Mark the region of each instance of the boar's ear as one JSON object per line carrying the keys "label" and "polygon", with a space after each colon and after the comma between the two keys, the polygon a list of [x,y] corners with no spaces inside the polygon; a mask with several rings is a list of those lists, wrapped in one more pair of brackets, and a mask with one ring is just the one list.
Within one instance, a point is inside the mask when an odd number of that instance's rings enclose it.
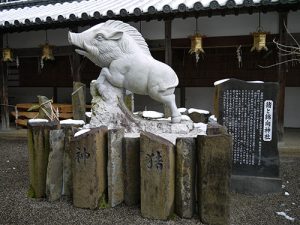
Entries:
{"label": "boar's ear", "polygon": [[104,38],[110,40],[118,40],[122,38],[123,34],[123,32],[119,31],[115,31],[113,32],[104,34]]}

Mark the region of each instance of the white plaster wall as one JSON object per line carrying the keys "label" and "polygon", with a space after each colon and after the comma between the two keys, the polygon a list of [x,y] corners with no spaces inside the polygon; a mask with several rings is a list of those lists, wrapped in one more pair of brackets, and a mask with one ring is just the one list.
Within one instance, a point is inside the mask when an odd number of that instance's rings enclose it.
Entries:
{"label": "white plaster wall", "polygon": [[291,33],[299,33],[300,31],[300,10],[299,10],[295,12],[290,12],[288,15],[288,28]]}
{"label": "white plaster wall", "polygon": [[213,113],[214,89],[213,87],[200,87],[202,88],[194,87],[188,87],[190,88],[186,88],[186,100],[185,98],[186,103],[186,105],[185,103],[186,108],[194,108],[206,110],[211,111],[209,112]]}
{"label": "white plaster wall", "polygon": [[300,128],[300,106],[299,101],[300,91],[300,87],[288,87],[286,88],[285,97],[285,102],[284,121],[284,125],[285,127],[289,127]]}
{"label": "white plaster wall", "polygon": [[[138,94],[134,95],[134,107],[135,111],[141,111],[148,110],[148,111],[152,110],[160,112],[164,112],[163,105],[163,104],[156,101],[152,99],[148,96],[142,95],[136,95]],[[178,88],[175,89],[176,103],[179,108],[180,102],[180,89]]]}
{"label": "white plaster wall", "polygon": [[[242,14],[238,16],[232,15],[225,16],[203,17],[198,18],[198,32],[208,37],[219,36],[227,36],[244,35],[248,35],[256,30],[258,26],[258,14],[256,13],[251,15],[247,14]],[[172,26],[172,38],[185,38],[190,36],[194,34],[196,30],[196,18],[190,18],[184,19],[178,18],[173,21]],[[278,13],[271,13],[261,14],[261,25],[265,31],[272,33],[278,33]]]}
{"label": "white plaster wall", "polygon": [[[46,33],[43,29],[42,31],[34,31],[26,32],[14,33],[8,34],[9,46],[12,48],[28,48],[39,47],[39,46],[44,44],[46,39]],[[67,35],[68,29],[50,29],[52,30],[47,30],[48,38],[48,40],[51,45],[58,46],[64,46],[69,45],[68,42]],[[6,46],[6,36],[4,39],[4,46]]]}

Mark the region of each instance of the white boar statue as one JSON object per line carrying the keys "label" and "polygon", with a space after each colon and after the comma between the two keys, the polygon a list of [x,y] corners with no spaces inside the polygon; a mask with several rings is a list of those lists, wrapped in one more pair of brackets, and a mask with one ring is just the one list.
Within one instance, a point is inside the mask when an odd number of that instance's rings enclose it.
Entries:
{"label": "white boar statue", "polygon": [[69,32],[68,37],[70,43],[80,48],[75,51],[88,58],[98,66],[102,68],[100,75],[97,82],[102,82],[106,79],[112,85],[119,88],[124,88],[134,93],[144,95],[148,95],[153,99],[166,105],[170,108],[172,115],[172,123],[178,123],[181,119],[181,115],[176,106],[174,93],[175,88],[178,84],[178,79],[176,74],[171,67],[153,58],[144,39],[138,31],[133,27],[120,21],[111,20],[96,25],[81,33],[75,33]]}

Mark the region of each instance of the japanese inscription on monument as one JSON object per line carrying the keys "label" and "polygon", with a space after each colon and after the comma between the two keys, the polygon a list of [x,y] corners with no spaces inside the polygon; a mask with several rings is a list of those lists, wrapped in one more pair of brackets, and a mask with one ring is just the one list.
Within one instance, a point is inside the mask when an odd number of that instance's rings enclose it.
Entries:
{"label": "japanese inscription on monument", "polygon": [[222,83],[216,85],[216,100],[215,105],[216,113],[219,123],[227,127],[228,133],[232,135],[233,139],[233,153],[232,157],[234,174],[242,174],[262,176],[277,176],[278,172],[277,128],[276,104],[278,87],[277,83],[264,83],[260,82],[254,83],[247,82],[235,79],[230,79]]}

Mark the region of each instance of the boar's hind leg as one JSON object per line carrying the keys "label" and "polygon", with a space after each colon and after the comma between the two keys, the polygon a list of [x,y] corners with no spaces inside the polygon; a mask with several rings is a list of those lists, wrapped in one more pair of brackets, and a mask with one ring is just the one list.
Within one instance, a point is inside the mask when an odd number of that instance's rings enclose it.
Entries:
{"label": "boar's hind leg", "polygon": [[177,108],[175,100],[175,95],[173,94],[175,89],[173,88],[167,89],[163,91],[161,90],[160,89],[159,85],[158,85],[150,88],[149,92],[149,96],[153,99],[162,103],[166,105],[170,108],[172,116],[172,123],[179,123],[181,120],[181,115]]}

